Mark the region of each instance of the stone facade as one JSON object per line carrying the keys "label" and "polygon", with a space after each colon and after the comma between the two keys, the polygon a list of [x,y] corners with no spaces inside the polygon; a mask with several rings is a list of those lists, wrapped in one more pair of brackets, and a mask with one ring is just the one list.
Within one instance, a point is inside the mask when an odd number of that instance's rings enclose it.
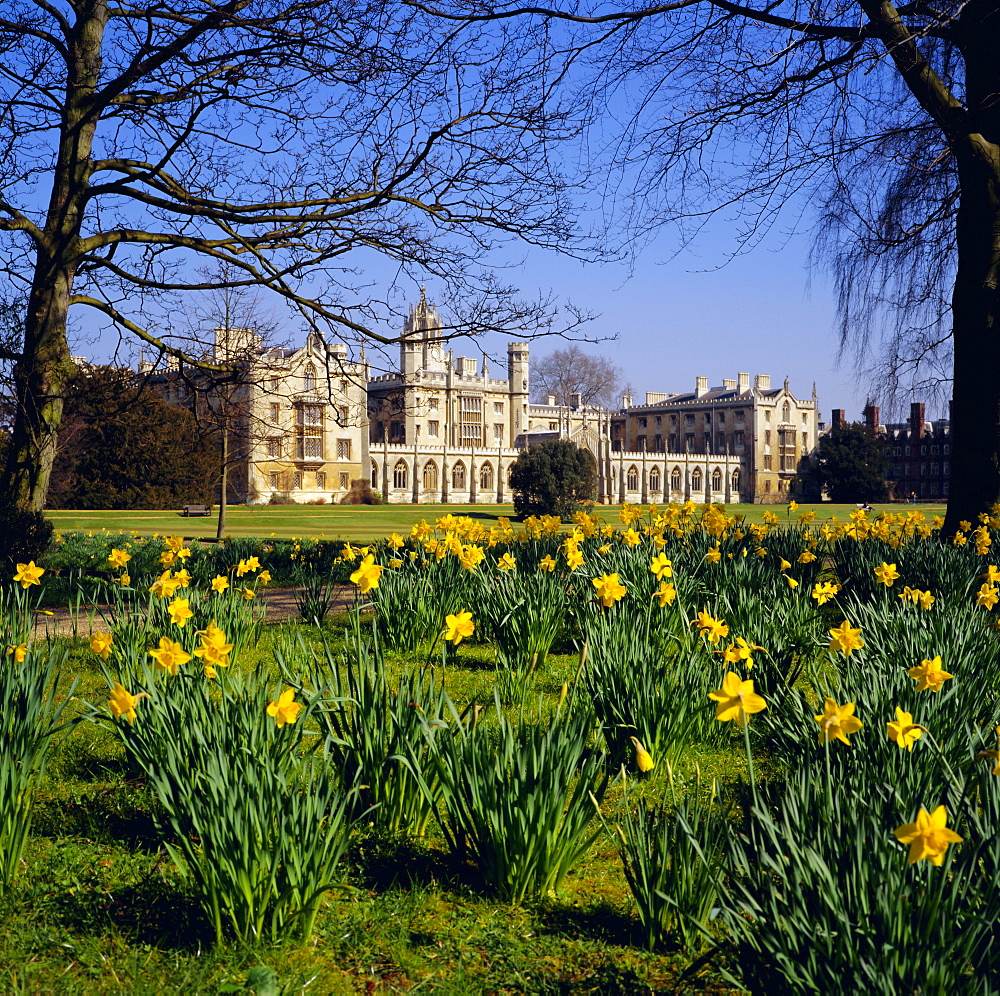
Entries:
{"label": "stone facade", "polygon": [[335,343],[327,347],[319,337],[310,333],[302,347],[290,349],[262,347],[259,337],[247,329],[217,329],[212,358],[219,363],[231,363],[239,372],[231,383],[201,391],[206,375],[183,376],[175,367],[155,376],[151,381],[169,401],[199,408],[210,426],[225,422],[230,450],[229,492],[231,499],[249,503],[266,503],[275,493],[300,501],[338,502],[348,491],[353,480],[366,479],[369,467],[367,425],[365,417],[368,364],[348,360],[346,345]]}
{"label": "stone facade", "polygon": [[[660,469],[660,489],[648,489],[653,496],[649,500],[675,500],[689,490],[717,501],[784,502],[793,497],[808,499],[819,497],[811,472],[811,461],[818,442],[818,405],[814,387],[811,398],[802,399],[791,392],[787,378],[781,388],[772,388],[769,375],[758,374],[751,380],[749,373],[740,372],[735,379],[724,379],[721,386],[710,387],[706,377],[697,377],[694,392],[677,394],[647,393],[645,404],[635,405],[630,397],[623,398],[622,410],[611,417],[611,447],[617,464],[626,460],[617,453],[629,453],[627,474],[641,476],[640,462]],[[688,481],[701,468],[700,486]],[[723,485],[717,488],[705,481],[708,477]]]}
{"label": "stone facade", "polygon": [[[493,377],[487,359],[456,356],[447,348],[438,314],[423,292],[404,324],[397,372],[371,377],[365,360],[351,361],[343,344],[326,345],[314,334],[299,349],[267,349],[247,330],[218,331],[216,357],[239,356],[248,364],[240,385],[239,409],[246,415],[234,430],[243,458],[233,470],[233,488],[240,501],[265,502],[276,492],[300,501],[339,501],[355,478],[364,478],[391,503],[502,503],[511,500],[508,474],[524,446],[565,437],[590,450],[598,466],[598,500],[603,503],[684,501],[775,502],[814,497],[809,463],[817,442],[817,401],[794,396],[787,384],[772,390],[769,376],[742,373],[714,388],[699,376],[694,393],[647,395],[643,405],[626,396],[619,412],[580,404],[530,403],[529,344],[508,342],[505,376]],[[158,378],[169,400],[187,403],[179,376],[169,373]]]}

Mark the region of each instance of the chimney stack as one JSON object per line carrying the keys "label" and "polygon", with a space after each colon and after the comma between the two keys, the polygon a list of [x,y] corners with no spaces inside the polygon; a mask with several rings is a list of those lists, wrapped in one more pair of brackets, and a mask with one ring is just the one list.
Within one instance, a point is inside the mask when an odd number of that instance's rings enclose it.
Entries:
{"label": "chimney stack", "polygon": [[701,397],[708,392],[709,388],[708,382],[708,378],[704,376],[698,376],[696,379],[696,387],[695,391],[696,397]]}
{"label": "chimney stack", "polygon": [[739,372],[737,379],[738,389],[739,393],[743,393],[749,390],[750,378],[749,372]]}
{"label": "chimney stack", "polygon": [[911,440],[919,440],[924,438],[925,420],[925,404],[918,402],[913,402],[910,407],[910,432]]}
{"label": "chimney stack", "polygon": [[831,418],[831,429],[835,430],[844,428],[846,424],[845,410],[841,408],[832,409]]}
{"label": "chimney stack", "polygon": [[879,407],[874,405],[869,402],[864,409],[863,415],[866,427],[876,432],[880,426],[880,412]]}

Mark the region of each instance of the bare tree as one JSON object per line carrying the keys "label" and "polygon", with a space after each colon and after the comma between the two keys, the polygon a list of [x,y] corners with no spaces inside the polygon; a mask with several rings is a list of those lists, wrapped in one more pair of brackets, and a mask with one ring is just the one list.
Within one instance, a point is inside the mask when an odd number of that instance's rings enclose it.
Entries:
{"label": "bare tree", "polygon": [[184,386],[199,426],[215,438],[218,446],[218,489],[217,538],[222,539],[226,533],[231,470],[247,467],[252,448],[266,437],[267,425],[261,421],[255,395],[266,391],[271,371],[261,360],[266,352],[277,345],[275,339],[281,324],[267,306],[261,287],[246,287],[232,263],[223,261],[214,268],[203,270],[201,277],[214,288],[197,299],[190,317],[192,343],[212,342],[212,347],[197,354],[200,365],[186,368],[180,365],[171,377]]}
{"label": "bare tree", "polygon": [[550,395],[558,405],[571,405],[577,396],[580,404],[613,407],[620,401],[623,380],[621,369],[604,357],[587,354],[575,343],[564,348],[558,349],[534,361],[532,368],[532,378],[534,401],[544,403]]}
{"label": "bare tree", "polygon": [[617,114],[631,100],[634,113],[625,129],[611,129],[610,150],[632,181],[643,219],[636,236],[676,221],[688,237],[714,212],[743,210],[736,250],[751,248],[779,218],[818,220],[826,236],[820,252],[835,263],[840,277],[846,349],[861,354],[875,315],[884,322],[892,369],[903,376],[943,350],[953,352],[951,486],[947,530],[1000,499],[1000,213],[1000,7],[996,0],[947,0],[943,3],[829,2],[736,3],[731,0],[688,0],[609,11],[571,1],[551,8],[502,5],[471,11],[465,3],[435,5],[438,15],[454,22],[495,19],[541,20],[582,32],[575,42],[581,61],[589,56],[603,101],[613,88]]}
{"label": "bare tree", "polygon": [[407,288],[430,274],[468,303],[450,334],[477,333],[486,326],[523,333],[553,319],[550,309],[516,306],[492,283],[484,259],[510,237],[563,248],[574,243],[562,176],[550,159],[549,142],[576,133],[580,116],[551,96],[552,51],[543,29],[450,26],[402,5],[329,0],[185,0],[165,5],[145,0],[120,6],[104,0],[9,0],[0,13],[0,270],[27,299],[20,342],[0,354],[14,365],[16,403],[11,439],[0,483],[0,502],[38,509],[44,500],[67,381],[73,374],[66,325],[72,307],[91,308],[111,326],[184,364],[198,359],[172,331],[179,297],[214,286],[197,275],[197,263],[227,263],[239,276],[231,288],[262,287],[299,313],[321,334],[392,342],[397,323],[392,301],[371,293],[361,270],[376,258],[386,260]]}

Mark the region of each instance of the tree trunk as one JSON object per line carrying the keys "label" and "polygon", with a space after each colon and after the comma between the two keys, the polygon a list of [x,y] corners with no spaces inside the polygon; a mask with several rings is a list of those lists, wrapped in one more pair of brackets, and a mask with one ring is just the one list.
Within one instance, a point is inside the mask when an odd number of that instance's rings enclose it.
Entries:
{"label": "tree trunk", "polygon": [[0,499],[6,506],[39,511],[43,509],[56,450],[57,435],[61,423],[66,390],[75,370],[66,339],[66,325],[72,274],[63,272],[36,278],[30,295],[22,356],[14,368],[16,406],[11,436],[0,486]]}
{"label": "tree trunk", "polygon": [[0,502],[9,507],[38,510],[44,507],[63,409],[66,388],[75,371],[66,337],[66,322],[77,271],[85,250],[80,234],[93,165],[91,155],[97,117],[90,103],[100,79],[103,37],[108,16],[106,0],[84,0],[76,6],[79,15],[67,35],[67,95],[53,171],[52,190],[43,229],[31,231],[36,261],[29,298],[21,355],[14,368],[15,407],[11,438],[0,482]]}
{"label": "tree trunk", "polygon": [[1000,90],[1000,27],[997,16],[985,16],[996,4],[970,4],[969,15],[963,14],[968,106],[974,132],[956,149],[961,193],[956,228],[958,267],[952,300],[954,361],[953,400],[951,420],[951,475],[945,534],[953,535],[962,519],[977,525],[977,517],[1000,499],[1000,107],[995,97]]}
{"label": "tree trunk", "polygon": [[221,461],[220,492],[217,526],[217,540],[225,539],[226,527],[227,492],[229,461],[229,443],[227,426],[223,424],[221,428],[222,441],[221,445],[222,453]]}

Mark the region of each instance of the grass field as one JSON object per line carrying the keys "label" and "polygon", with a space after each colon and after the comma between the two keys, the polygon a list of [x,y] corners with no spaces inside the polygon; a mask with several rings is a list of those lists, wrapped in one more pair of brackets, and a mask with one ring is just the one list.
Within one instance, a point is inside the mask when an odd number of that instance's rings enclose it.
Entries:
{"label": "grass field", "polygon": [[[494,524],[499,516],[513,517],[513,505],[427,505],[340,506],[231,506],[227,513],[227,535],[284,538],[310,538],[367,542],[386,537],[393,532],[408,534],[413,525],[423,519],[432,521],[448,513],[472,517],[487,526]],[[132,530],[142,534],[180,534],[190,538],[210,538],[216,535],[216,517],[184,518],[174,511],[57,510],[46,513],[58,530],[107,530],[115,533]],[[727,506],[727,513],[745,516],[748,522],[761,522],[764,512],[771,511],[785,521],[785,506],[740,504]],[[800,506],[798,513],[814,508],[820,521],[835,514],[843,520],[855,506],[824,504]],[[943,514],[945,506],[933,504],[907,505],[878,506],[873,515],[882,510],[898,511],[921,510],[929,515]],[[621,506],[595,506],[595,510],[609,522],[616,522]]]}

